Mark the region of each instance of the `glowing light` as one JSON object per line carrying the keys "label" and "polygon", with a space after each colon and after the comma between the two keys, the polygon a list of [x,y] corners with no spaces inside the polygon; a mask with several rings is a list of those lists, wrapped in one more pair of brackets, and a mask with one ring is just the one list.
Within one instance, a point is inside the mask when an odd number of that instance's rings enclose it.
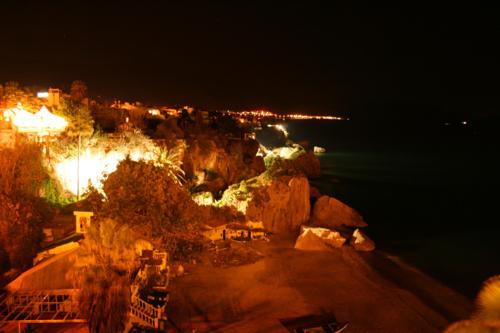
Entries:
{"label": "glowing light", "polygon": [[47,92],[38,92],[37,94],[37,98],[47,98],[49,97],[49,93]]}
{"label": "glowing light", "polygon": [[148,113],[154,116],[159,116],[160,114],[160,110],[156,109],[150,109],[149,108]]}
{"label": "glowing light", "polygon": [[11,110],[5,110],[3,114],[3,116],[5,120],[5,121],[9,122],[13,119],[14,115],[13,111]]}
{"label": "glowing light", "polygon": [[277,114],[269,111],[263,110],[238,111],[237,111],[228,110],[223,113],[233,116],[254,117],[259,119],[262,118],[268,118],[284,120],[347,120],[345,118],[337,116],[323,115],[294,114]]}
{"label": "glowing light", "polygon": [[[96,151],[92,152],[90,149],[86,149],[84,153],[80,157],[80,183],[80,193],[82,193],[90,184],[99,189],[102,187],[102,181],[105,179],[106,175],[115,171],[119,162],[126,157],[123,153],[113,151],[106,154],[104,151]],[[78,157],[73,157],[75,158],[66,159],[57,163],[55,166],[55,171],[64,188],[74,194],[78,193],[77,185],[78,183],[76,169],[77,171]]]}
{"label": "glowing light", "polygon": [[16,128],[18,132],[27,133],[35,133],[38,135],[47,135],[53,132],[63,132],[67,125],[66,120],[49,112],[47,108],[44,105],[35,115],[23,109],[21,104],[19,103],[17,107],[11,110],[13,114],[12,123]]}
{"label": "glowing light", "polygon": [[63,118],[50,113],[46,107],[42,106],[41,108],[34,116],[38,122],[40,128],[49,129],[57,131],[63,131],[68,125],[67,121]]}
{"label": "glowing light", "polygon": [[78,183],[80,188],[78,193],[83,193],[91,185],[98,190],[102,192],[102,183],[107,177],[111,173],[115,171],[119,163],[128,156],[134,161],[153,161],[157,160],[158,152],[156,151],[157,147],[153,146],[150,151],[144,151],[137,149],[129,150],[126,147],[118,151],[114,150],[107,152],[101,148],[87,148],[80,156],[80,166],[79,183],[78,181],[77,168],[78,160],[77,156],[56,162],[54,167],[56,174],[64,189],[76,195],[78,192]]}

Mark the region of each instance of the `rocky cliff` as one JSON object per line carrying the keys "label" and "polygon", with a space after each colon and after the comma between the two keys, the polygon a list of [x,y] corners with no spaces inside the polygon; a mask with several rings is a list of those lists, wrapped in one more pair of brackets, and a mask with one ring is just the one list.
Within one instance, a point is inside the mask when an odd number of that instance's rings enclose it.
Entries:
{"label": "rocky cliff", "polygon": [[309,184],[307,178],[303,176],[294,176],[268,177],[264,174],[260,176],[234,185],[226,190],[220,202],[222,204],[236,207],[240,212],[244,213],[248,221],[262,221],[267,230],[277,233],[298,230],[300,226],[308,221],[310,215]]}
{"label": "rocky cliff", "polygon": [[268,152],[264,160],[267,168],[272,174],[303,175],[309,178],[317,178],[321,176],[320,160],[311,152],[307,152],[301,147],[297,145],[291,147],[283,147],[274,149],[272,152]]}
{"label": "rocky cliff", "polygon": [[225,189],[228,185],[240,182],[241,180],[250,178],[262,173],[265,169],[262,157],[256,156],[259,146],[257,142],[253,140],[241,140],[218,137],[199,137],[187,140],[187,146],[183,155],[183,163],[182,167],[191,186],[197,191],[209,191],[216,195],[220,191]]}

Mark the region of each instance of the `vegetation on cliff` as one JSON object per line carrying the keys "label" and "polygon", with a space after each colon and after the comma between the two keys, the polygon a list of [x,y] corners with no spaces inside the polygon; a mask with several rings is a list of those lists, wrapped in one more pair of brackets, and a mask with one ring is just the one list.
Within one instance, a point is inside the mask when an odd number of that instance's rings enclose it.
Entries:
{"label": "vegetation on cliff", "polygon": [[0,252],[1,270],[4,271],[10,268],[24,268],[30,266],[33,257],[39,247],[42,236],[40,222],[50,214],[49,208],[40,197],[44,182],[49,178],[42,163],[42,152],[36,145],[20,141],[14,148],[6,148],[0,149],[0,164],[2,168],[0,175]]}

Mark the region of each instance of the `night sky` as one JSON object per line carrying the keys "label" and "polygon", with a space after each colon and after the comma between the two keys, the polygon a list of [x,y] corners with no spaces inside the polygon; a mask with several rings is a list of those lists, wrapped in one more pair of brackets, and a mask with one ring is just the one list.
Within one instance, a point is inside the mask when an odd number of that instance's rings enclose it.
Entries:
{"label": "night sky", "polygon": [[56,86],[67,89],[73,79],[82,79],[88,83],[91,95],[173,105],[188,104],[210,109],[234,109],[264,107],[280,112],[308,112],[369,116],[384,114],[398,114],[404,118],[416,114],[440,114],[444,112],[464,112],[470,114],[499,114],[498,92],[500,73],[498,43],[500,39],[498,13],[494,8],[465,7],[446,7],[401,5],[397,7],[353,7],[345,1],[339,3],[306,1],[296,2],[247,1],[233,2],[206,1],[202,4],[193,2],[137,1],[133,4],[104,4],[39,2],[32,4],[24,2],[2,3],[0,26],[0,81],[16,80],[26,85]]}

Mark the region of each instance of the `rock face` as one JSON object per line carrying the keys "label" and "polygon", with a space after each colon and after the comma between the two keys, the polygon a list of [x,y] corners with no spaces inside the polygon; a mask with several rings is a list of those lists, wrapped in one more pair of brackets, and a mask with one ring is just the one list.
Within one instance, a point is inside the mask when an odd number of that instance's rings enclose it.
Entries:
{"label": "rock face", "polygon": [[245,215],[247,221],[262,221],[266,230],[277,233],[297,230],[300,226],[308,221],[310,215],[309,186],[307,178],[303,176],[285,176],[268,179],[264,176],[260,176],[253,179],[233,185],[225,191],[221,200],[222,204],[232,206]]}
{"label": "rock face", "polygon": [[366,223],[358,212],[336,199],[335,198],[324,195],[317,200],[314,206],[311,218],[311,225],[329,228],[336,228],[344,226],[351,227],[367,227]]}
{"label": "rock face", "polygon": [[256,155],[259,145],[255,140],[235,140],[218,137],[214,138],[200,137],[187,141],[187,147],[184,152],[183,157],[183,163],[182,167],[186,174],[186,178],[192,180],[193,184],[197,184],[202,191],[209,191],[215,194],[229,185],[255,176],[263,172],[265,168],[262,157]]}
{"label": "rock face", "polygon": [[295,249],[309,251],[330,251],[331,249],[324,243],[322,239],[309,230],[308,230],[299,235],[296,241],[295,245]]}
{"label": "rock face", "polygon": [[345,244],[346,240],[339,232],[330,230],[325,228],[319,228],[303,227],[302,232],[299,236],[296,241],[295,248],[300,250],[321,251],[327,251],[333,248],[340,248]]}
{"label": "rock face", "polygon": [[321,176],[320,160],[311,152],[305,152],[302,147],[282,147],[273,150],[273,153],[269,154],[264,158],[267,168],[274,174],[300,175],[304,175],[310,178],[316,178]]}
{"label": "rock face", "polygon": [[319,190],[315,187],[311,186],[310,189],[310,197],[316,199],[320,198],[321,196],[321,194]]}
{"label": "rock face", "polygon": [[350,245],[354,247],[356,250],[361,251],[373,251],[375,248],[375,244],[372,240],[367,237],[365,233],[358,229],[356,229],[353,234],[351,239],[350,240]]}
{"label": "rock face", "polygon": [[274,232],[284,232],[292,230],[296,230],[309,219],[310,212],[309,189],[309,184],[307,178],[303,177],[292,177],[290,180],[287,176],[272,181],[268,186],[262,187],[257,189],[254,199],[250,201],[246,211],[246,216],[247,220],[256,221],[263,221],[265,229]]}
{"label": "rock face", "polygon": [[318,158],[311,152],[307,152],[297,157],[293,162],[295,169],[301,172],[310,178],[317,178],[321,176],[321,171],[320,162]]}

